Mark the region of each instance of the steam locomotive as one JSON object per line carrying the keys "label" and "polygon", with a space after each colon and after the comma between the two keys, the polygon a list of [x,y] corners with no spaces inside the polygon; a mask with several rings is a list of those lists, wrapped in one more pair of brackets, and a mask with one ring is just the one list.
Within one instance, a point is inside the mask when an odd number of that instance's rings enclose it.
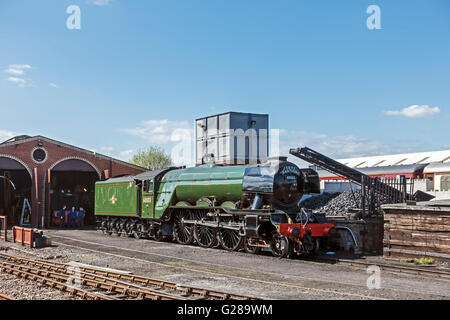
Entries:
{"label": "steam locomotive", "polygon": [[311,254],[317,252],[320,238],[327,236],[333,225],[301,209],[298,204],[304,194],[320,193],[319,178],[317,172],[311,169],[301,169],[282,156],[257,165],[227,166],[208,164],[192,168],[168,168],[163,170],[146,172],[138,175],[117,177],[95,183],[95,212],[98,228],[108,235],[147,237],[160,241],[168,237],[184,245],[195,243],[202,247],[221,247],[226,250],[235,251],[243,249],[250,253],[257,253],[263,248],[269,248],[274,256],[282,258],[290,255]]}

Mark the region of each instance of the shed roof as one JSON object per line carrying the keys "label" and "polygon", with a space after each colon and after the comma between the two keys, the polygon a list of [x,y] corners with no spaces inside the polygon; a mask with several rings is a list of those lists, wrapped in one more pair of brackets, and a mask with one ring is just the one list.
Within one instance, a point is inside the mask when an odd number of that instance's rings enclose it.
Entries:
{"label": "shed roof", "polygon": [[[422,172],[423,169],[426,168],[427,164],[415,164],[413,165],[405,165],[389,166],[385,166],[365,168],[356,168],[356,170],[368,175],[381,175],[385,174],[387,175],[412,173],[415,172]],[[320,178],[327,177],[337,177],[337,175],[322,169],[317,169]]]}
{"label": "shed roof", "polygon": [[0,149],[6,147],[20,144],[25,143],[31,141],[45,141],[67,148],[75,150],[81,152],[108,160],[137,169],[145,170],[145,168],[114,158],[85,149],[78,147],[56,140],[45,137],[40,135],[36,136],[21,135],[21,136],[14,137],[7,140],[0,144]]}
{"label": "shed roof", "polygon": [[425,167],[424,172],[425,173],[448,172],[450,172],[450,162],[444,162],[446,163],[438,162],[434,162],[436,163],[431,163]]}
{"label": "shed roof", "polygon": [[389,155],[375,156],[340,159],[336,160],[350,167],[355,168],[378,167],[395,166],[404,165],[421,164],[425,164],[434,162],[438,162],[450,164],[450,150],[444,150],[440,151],[423,152],[415,153],[408,153]]}

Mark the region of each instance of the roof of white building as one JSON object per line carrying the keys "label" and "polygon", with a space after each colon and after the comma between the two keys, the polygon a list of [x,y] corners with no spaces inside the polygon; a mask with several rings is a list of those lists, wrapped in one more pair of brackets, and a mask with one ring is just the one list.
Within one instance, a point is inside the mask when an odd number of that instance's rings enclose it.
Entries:
{"label": "roof of white building", "polygon": [[393,166],[404,165],[419,164],[423,164],[435,162],[439,162],[447,164],[450,164],[450,150],[445,150],[443,151],[423,152],[417,153],[413,153],[377,156],[364,157],[341,159],[336,160],[350,167],[355,168],[376,167]]}
{"label": "roof of white building", "polygon": [[448,161],[444,163],[438,163],[438,162],[427,165],[424,169],[424,173],[443,173],[450,172],[450,162]]}

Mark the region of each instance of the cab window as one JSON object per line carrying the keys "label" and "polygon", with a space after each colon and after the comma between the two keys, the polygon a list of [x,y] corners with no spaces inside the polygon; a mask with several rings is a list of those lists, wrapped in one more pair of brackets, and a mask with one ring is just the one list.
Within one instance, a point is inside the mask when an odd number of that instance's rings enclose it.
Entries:
{"label": "cab window", "polygon": [[146,180],[144,183],[144,191],[147,192],[152,192],[153,190],[153,181],[151,180]]}

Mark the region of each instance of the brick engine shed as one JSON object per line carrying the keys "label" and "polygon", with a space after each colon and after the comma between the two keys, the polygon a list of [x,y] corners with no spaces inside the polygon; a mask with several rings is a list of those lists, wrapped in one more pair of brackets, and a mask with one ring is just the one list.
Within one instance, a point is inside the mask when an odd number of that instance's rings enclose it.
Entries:
{"label": "brick engine shed", "polygon": [[31,214],[26,222],[33,227],[48,227],[52,226],[53,213],[64,205],[69,208],[73,206],[78,207],[82,206],[86,212],[86,224],[94,224],[94,186],[96,181],[105,179],[115,176],[141,173],[146,171],[144,168],[116,159],[58,141],[41,136],[19,136],[0,143],[0,215],[8,216],[8,225],[17,225],[21,218],[23,206],[27,198],[31,206]]}

